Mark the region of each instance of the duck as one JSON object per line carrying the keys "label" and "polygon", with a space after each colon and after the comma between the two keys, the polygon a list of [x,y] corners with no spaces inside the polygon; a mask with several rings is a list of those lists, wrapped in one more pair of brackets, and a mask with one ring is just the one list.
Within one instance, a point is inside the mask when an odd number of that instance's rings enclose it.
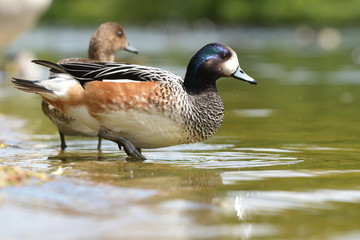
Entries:
{"label": "duck", "polygon": [[221,126],[224,116],[224,104],[216,86],[216,81],[223,77],[231,77],[256,85],[256,81],[242,70],[235,51],[225,44],[215,43],[209,43],[196,52],[190,60],[184,78],[163,69],[147,66],[131,64],[107,62],[101,63],[75,63],[57,64],[42,60],[34,60],[33,62],[50,68],[55,74],[51,79],[35,81],[13,78],[12,82],[16,88],[25,92],[36,93],[60,111],[72,117],[98,133],[99,137],[115,142],[123,147],[129,158],[139,160],[147,159],[141,153],[142,149],[167,147],[173,145],[194,143],[206,140],[213,136]]}
{"label": "duck", "polygon": [[[138,50],[128,43],[124,28],[120,24],[113,22],[105,22],[98,27],[91,37],[88,49],[88,58],[79,58],[73,57],[60,60],[57,64],[74,63],[106,62],[113,62],[115,58],[115,52],[123,50],[133,53],[138,54]],[[63,151],[67,147],[65,139],[65,136],[73,136],[96,137],[98,136],[98,132],[90,128],[73,118],[60,111],[43,99],[41,105],[43,113],[47,116],[58,129],[61,143],[60,147]],[[97,149],[101,150],[101,139],[99,136],[98,141]]]}

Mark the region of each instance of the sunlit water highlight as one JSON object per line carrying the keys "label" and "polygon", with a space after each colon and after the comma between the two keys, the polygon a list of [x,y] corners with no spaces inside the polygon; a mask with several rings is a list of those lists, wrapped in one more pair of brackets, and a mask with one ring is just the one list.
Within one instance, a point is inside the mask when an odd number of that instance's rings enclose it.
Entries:
{"label": "sunlit water highlight", "polygon": [[[360,118],[358,112],[359,103],[358,32],[353,29],[341,30],[337,48],[324,49],[318,45],[315,29],[312,41],[299,42],[294,31],[290,29],[229,29],[194,35],[194,31],[169,33],[134,28],[128,31],[130,41],[142,53],[135,57],[120,53],[117,57],[165,68],[183,76],[189,57],[208,40],[228,43],[238,53],[242,68],[260,83],[255,87],[234,81],[222,80],[217,85],[225,104],[225,117],[223,125],[215,137],[205,142],[143,151],[148,160],[141,163],[128,161],[125,154],[117,149],[116,144],[104,141],[101,153],[96,149],[97,139],[67,138],[68,147],[65,152],[59,149],[59,140],[56,130],[41,112],[39,97],[15,91],[7,81],[0,88],[0,141],[6,145],[0,148],[0,164],[48,174],[52,180],[46,182],[30,181],[18,186],[1,189],[0,222],[0,239],[60,239],[307,239],[359,239],[360,204],[359,181],[360,177],[359,124]],[[60,58],[86,51],[87,41],[92,32],[88,29],[83,31],[42,29],[36,31],[27,39],[18,42],[9,52],[23,48],[30,49],[43,56],[47,50]],[[51,44],[54,37],[62,40],[55,50]],[[77,36],[83,41],[66,41],[68,35]],[[47,71],[40,71],[39,76],[47,77]],[[53,176],[60,169],[62,174]],[[144,42],[144,33],[149,41]]]}

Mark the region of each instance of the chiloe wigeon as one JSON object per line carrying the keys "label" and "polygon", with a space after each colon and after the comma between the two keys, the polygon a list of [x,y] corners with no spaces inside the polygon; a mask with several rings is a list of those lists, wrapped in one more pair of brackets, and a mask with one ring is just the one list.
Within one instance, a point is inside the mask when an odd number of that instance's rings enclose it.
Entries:
{"label": "chiloe wigeon", "polygon": [[[60,60],[57,64],[63,64],[73,62],[81,63],[100,62],[110,62],[114,61],[115,52],[123,50],[135,53],[139,52],[127,42],[126,34],[122,26],[114,22],[107,22],[100,25],[93,34],[90,41],[88,49],[88,58],[77,58],[73,57]],[[45,100],[42,100],[42,109],[45,115],[49,117],[53,124],[57,126],[59,132],[61,143],[61,149],[65,149],[67,147],[64,135],[69,136],[77,136],[94,137],[98,136],[98,132],[89,128],[75,119],[67,115],[55,108]],[[101,139],[99,136],[98,141],[98,149],[101,149]]]}
{"label": "chiloe wigeon", "polygon": [[56,73],[51,80],[32,81],[19,79],[12,79],[15,87],[26,92],[37,93],[56,108],[97,132],[100,137],[113,141],[124,147],[128,156],[141,160],[145,159],[141,153],[141,148],[157,148],[180,144],[198,142],[208,139],[216,133],[222,123],[224,115],[224,105],[216,87],[216,80],[222,77],[233,77],[256,85],[255,80],[246,74],[239,66],[237,55],[229,46],[217,43],[211,43],[200,49],[190,60],[184,79],[172,73],[162,69],[145,66],[115,63],[79,63],[57,64],[45,61],[34,60],[35,63],[49,67]]}

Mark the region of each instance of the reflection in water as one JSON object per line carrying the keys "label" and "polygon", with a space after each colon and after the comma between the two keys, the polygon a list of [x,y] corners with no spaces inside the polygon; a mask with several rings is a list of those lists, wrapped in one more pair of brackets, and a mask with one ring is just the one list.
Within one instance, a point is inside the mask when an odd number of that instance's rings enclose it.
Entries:
{"label": "reflection in water", "polygon": [[[294,164],[303,161],[293,157],[284,156],[279,153],[286,152],[291,152],[293,151],[282,149],[270,149],[244,148],[234,148],[229,145],[223,145],[199,143],[198,144],[184,145],[180,145],[165,149],[153,150],[144,154],[154,161],[164,163],[180,164],[184,166],[192,166],[196,168],[205,168],[209,169],[218,168],[236,168],[253,167]],[[276,152],[278,153],[271,153],[271,151]]]}
{"label": "reflection in water", "polygon": [[[193,30],[169,35],[159,30],[129,29],[128,36],[142,53],[136,60],[169,69],[183,76],[189,58],[195,49],[213,39],[232,45],[239,54],[240,63],[262,82],[256,89],[229,81],[220,81],[218,86],[226,107],[225,120],[216,137],[204,143],[177,146],[161,149],[145,150],[146,162],[128,162],[124,153],[118,151],[116,144],[104,142],[102,153],[96,150],[96,139],[69,138],[69,148],[60,153],[57,133],[39,109],[39,98],[16,92],[7,82],[0,87],[0,136],[6,147],[0,148],[0,164],[19,167],[39,172],[50,173],[62,168],[62,174],[41,185],[27,184],[17,188],[1,189],[0,222],[6,222],[7,228],[0,231],[0,239],[25,239],[31,236],[35,239],[105,239],[296,239],[340,239],[357,237],[360,212],[359,181],[359,97],[358,40],[359,31],[352,29],[341,31],[340,44],[330,52],[319,48],[317,31],[310,29],[299,29],[294,40],[294,29],[228,29],[221,32],[201,33],[194,38]],[[21,41],[14,48],[27,48],[38,52],[50,49],[56,58],[79,55],[93,30],[43,29],[31,33],[31,40]],[[53,41],[45,36],[59,40],[56,50],[52,46]],[[73,36],[81,40],[75,41],[67,36]]]}
{"label": "reflection in water", "polygon": [[322,190],[305,192],[273,191],[235,192],[229,192],[229,200],[234,198],[235,209],[236,213],[240,220],[245,220],[251,217],[250,215],[254,215],[273,214],[277,212],[281,212],[287,210],[293,210],[312,211],[315,209],[331,209],[334,202],[345,203],[360,203],[360,191],[354,190],[346,190],[326,189],[328,190]]}
{"label": "reflection in water", "polygon": [[20,138],[24,140],[29,139],[29,138],[30,137],[25,134],[20,133],[16,130],[25,126],[25,120],[7,116],[3,115],[0,114],[0,124],[1,128],[0,133],[0,143],[4,143],[6,145],[14,145],[18,143],[19,143]]}
{"label": "reflection in water", "polygon": [[[216,199],[221,199],[223,194],[219,190],[224,186],[222,173],[223,169],[275,166],[294,164],[303,161],[288,155],[297,151],[271,148],[237,148],[232,144],[216,144],[202,143],[176,146],[162,149],[147,150],[144,154],[150,159],[144,162],[126,162],[126,155],[118,151],[116,145],[104,141],[103,152],[95,150],[96,140],[90,139],[73,139],[69,141],[70,149],[59,152],[57,135],[33,135],[19,146],[9,146],[1,150],[2,154],[1,165],[15,165],[25,168],[50,173],[62,167],[63,172],[52,181],[37,185],[26,185],[20,188],[7,188],[2,191],[2,207],[7,210],[0,212],[0,220],[10,218],[9,227],[0,233],[0,237],[6,238],[13,234],[11,227],[32,215],[37,214],[37,221],[33,221],[24,226],[18,237],[31,235],[39,239],[52,235],[56,239],[65,238],[67,232],[71,232],[71,236],[100,237],[99,228],[106,233],[106,237],[121,238],[145,238],[149,236],[165,239],[177,237],[184,238],[218,239],[227,236],[244,239],[253,237],[270,236],[276,233],[276,229],[269,224],[241,223],[224,224],[221,219],[212,215],[222,215],[225,207],[217,203]],[[66,232],[53,234],[61,225],[67,226]],[[71,226],[77,226],[76,230]],[[141,227],[141,232],[137,231]]]}
{"label": "reflection in water", "polygon": [[246,218],[245,219],[246,214],[246,210],[244,206],[243,200],[243,196],[241,195],[237,195],[235,199],[234,207],[236,211],[236,214],[240,221],[241,220],[245,220]]}
{"label": "reflection in water", "polygon": [[312,170],[266,170],[258,171],[254,170],[255,171],[236,171],[238,172],[228,171],[221,174],[223,182],[223,184],[235,184],[236,182],[245,181],[263,180],[269,178],[295,178],[304,177],[311,178],[324,176],[328,176],[340,174],[356,173],[360,173],[360,170],[318,170],[320,171]]}
{"label": "reflection in water", "polygon": [[245,109],[241,110],[234,110],[235,114],[242,117],[268,117],[272,115],[274,111],[273,109]]}

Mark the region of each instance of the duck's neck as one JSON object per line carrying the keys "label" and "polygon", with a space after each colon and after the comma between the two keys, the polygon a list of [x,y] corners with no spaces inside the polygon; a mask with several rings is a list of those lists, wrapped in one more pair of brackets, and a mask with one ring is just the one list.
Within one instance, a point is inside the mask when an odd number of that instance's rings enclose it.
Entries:
{"label": "duck's neck", "polygon": [[191,114],[187,115],[188,121],[186,122],[192,122],[191,126],[190,131],[195,141],[202,141],[208,139],[216,133],[220,127],[222,123],[224,116],[224,105],[219,93],[216,88],[216,84],[213,84],[204,89],[200,91],[198,87],[195,88],[195,90],[187,90],[191,104],[190,105],[192,109]]}
{"label": "duck's neck", "polygon": [[184,81],[184,86],[186,91],[190,96],[194,112],[189,117],[193,123],[191,132],[197,141],[202,141],[209,138],[214,135],[219,128],[223,120],[224,114],[224,106],[221,98],[217,90],[216,85],[217,76],[213,74],[208,73],[211,72],[204,68],[204,65],[198,64],[198,65],[189,63]]}
{"label": "duck's neck", "polygon": [[201,66],[197,66],[191,65],[189,63],[185,77],[184,81],[184,85],[187,92],[191,94],[199,94],[205,92],[213,92],[213,91],[217,92],[216,83],[216,81],[219,77],[216,75],[210,73],[205,69],[201,68]]}
{"label": "duck's neck", "polygon": [[101,45],[98,41],[92,40],[90,43],[88,50],[88,55],[89,59],[102,62],[113,62],[115,57],[114,55],[114,51],[110,50],[106,45],[106,43],[104,43]]}

